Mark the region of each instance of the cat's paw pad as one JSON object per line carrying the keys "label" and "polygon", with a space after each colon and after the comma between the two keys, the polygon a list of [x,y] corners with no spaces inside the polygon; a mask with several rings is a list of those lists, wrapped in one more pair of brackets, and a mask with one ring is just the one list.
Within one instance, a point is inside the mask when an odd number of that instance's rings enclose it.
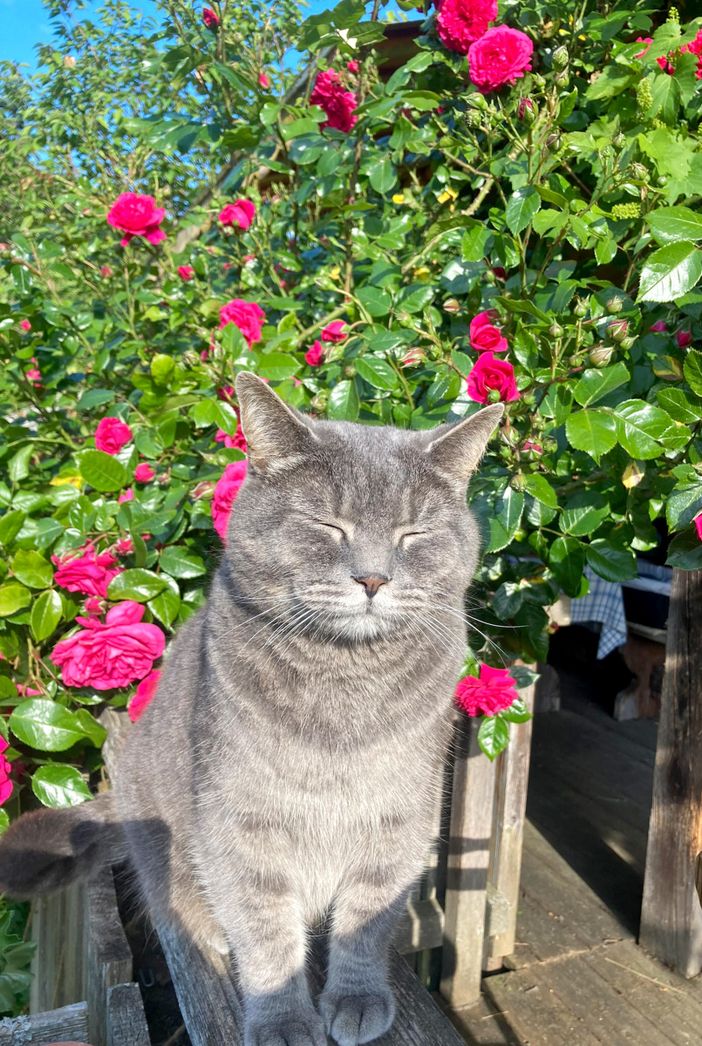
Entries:
{"label": "cat's paw pad", "polygon": [[284,1014],[263,1018],[258,1018],[248,1023],[245,1032],[245,1046],[327,1046],[327,1038],[322,1020],[314,1012],[308,1015],[293,1011],[289,1015]]}
{"label": "cat's paw pad", "polygon": [[330,993],[322,996],[320,1000],[320,1010],[324,1018],[327,1031],[339,1046],[356,1046],[371,1042],[387,1032],[393,1023],[395,1014],[395,1004],[393,994],[389,989],[379,992],[368,992],[361,994]]}

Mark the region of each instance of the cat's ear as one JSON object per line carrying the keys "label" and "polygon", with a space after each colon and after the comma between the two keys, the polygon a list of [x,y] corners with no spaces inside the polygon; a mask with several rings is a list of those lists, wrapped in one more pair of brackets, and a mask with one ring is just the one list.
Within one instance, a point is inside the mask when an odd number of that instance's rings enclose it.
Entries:
{"label": "cat's ear", "polygon": [[241,372],[236,379],[236,391],[240,409],[242,427],[247,441],[249,462],[254,472],[268,473],[272,471],[297,465],[319,440],[304,418],[284,403],[266,383],[250,372]]}
{"label": "cat's ear", "polygon": [[501,403],[488,406],[465,420],[453,425],[443,425],[430,433],[431,440],[425,448],[435,468],[460,488],[465,488],[472,474],[477,467],[490,438],[503,416],[504,407]]}

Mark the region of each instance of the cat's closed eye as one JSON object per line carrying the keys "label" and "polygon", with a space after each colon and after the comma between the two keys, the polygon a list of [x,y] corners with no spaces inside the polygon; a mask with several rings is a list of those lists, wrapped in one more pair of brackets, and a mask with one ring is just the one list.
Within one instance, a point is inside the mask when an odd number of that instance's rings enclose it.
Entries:
{"label": "cat's closed eye", "polygon": [[316,528],[321,528],[328,532],[332,537],[335,540],[339,543],[344,539],[348,540],[349,536],[349,532],[337,523],[334,523],[317,519],[313,519],[310,521]]}
{"label": "cat's closed eye", "polygon": [[399,535],[397,539],[397,546],[401,549],[405,549],[414,543],[418,539],[427,535],[428,531],[406,531]]}

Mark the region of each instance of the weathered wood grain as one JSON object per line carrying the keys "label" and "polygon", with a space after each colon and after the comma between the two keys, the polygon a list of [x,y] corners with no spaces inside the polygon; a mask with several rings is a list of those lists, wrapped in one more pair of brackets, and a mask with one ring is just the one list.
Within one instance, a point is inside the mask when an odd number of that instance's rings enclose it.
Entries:
{"label": "weathered wood grain", "polygon": [[47,1011],[11,1019],[7,1018],[0,1020],[0,1046],[44,1046],[59,1042],[88,1042],[87,1004],[82,1002]]}
{"label": "weathered wood grain", "polygon": [[695,887],[696,859],[702,848],[702,571],[675,571],[672,585],[668,634],[645,875],[640,940],[651,953],[688,978],[702,972],[702,911]]}
{"label": "weathered wood grain", "polygon": [[[523,835],[527,798],[532,732],[532,721],[513,727],[509,747],[499,758],[496,765],[496,783],[495,810],[487,885],[505,907],[501,923],[489,923],[484,946],[484,963],[486,969],[502,966],[503,957],[513,952],[515,944],[523,843]],[[529,711],[533,711],[535,699],[535,683],[520,693]]]}
{"label": "weathered wood grain", "polygon": [[446,875],[444,939],[442,961],[441,994],[452,1007],[467,1005],[479,1000],[486,910],[486,893],[492,831],[495,787],[495,767],[481,752],[477,743],[478,720],[457,716],[450,824]]}
{"label": "weathered wood grain", "polygon": [[140,992],[137,984],[132,982],[111,987],[107,990],[105,1037],[107,1046],[150,1046],[150,1039]]}
{"label": "weathered wood grain", "polygon": [[131,981],[132,975],[132,955],[118,913],[112,869],[104,868],[86,888],[85,941],[86,975],[86,998],[88,1003],[90,1043],[94,1046],[108,1046],[106,1038],[107,1006],[107,993],[110,988]]}

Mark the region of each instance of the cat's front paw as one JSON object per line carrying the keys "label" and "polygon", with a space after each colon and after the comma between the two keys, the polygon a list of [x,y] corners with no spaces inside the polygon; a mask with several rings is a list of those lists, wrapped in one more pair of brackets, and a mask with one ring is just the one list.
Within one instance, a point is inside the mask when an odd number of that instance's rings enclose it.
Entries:
{"label": "cat's front paw", "polygon": [[331,991],[321,996],[319,1006],[328,1033],[339,1046],[356,1046],[371,1042],[386,1033],[392,1025],[395,1015],[395,1003],[393,994],[388,987],[384,989],[359,993]]}
{"label": "cat's front paw", "polygon": [[278,1014],[264,1017],[260,1016],[247,1021],[245,1029],[244,1046],[327,1046],[328,1041],[322,1019],[314,1012],[292,1010],[287,1013]]}

